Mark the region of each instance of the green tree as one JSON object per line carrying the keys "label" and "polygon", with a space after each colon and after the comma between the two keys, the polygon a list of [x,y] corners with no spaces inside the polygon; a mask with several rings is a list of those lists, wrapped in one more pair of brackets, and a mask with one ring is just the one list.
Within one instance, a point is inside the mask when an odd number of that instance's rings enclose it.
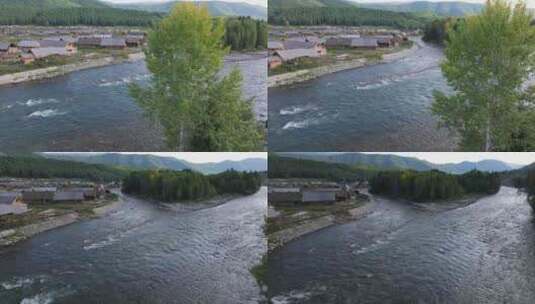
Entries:
{"label": "green tree", "polygon": [[[513,7],[503,0],[489,0],[481,15],[468,17],[462,22],[457,22],[454,29],[450,24],[448,29],[445,53],[446,59],[441,68],[449,84],[454,89],[455,94],[448,96],[442,92],[434,92],[433,113],[440,118],[441,124],[458,133],[461,138],[461,149],[491,151],[512,150],[519,144],[515,142],[515,135],[520,136],[523,141],[531,139],[521,134],[526,132],[525,127],[534,124],[531,105],[533,100],[526,100],[522,88],[534,64],[532,53],[535,52],[535,29],[529,25],[533,17],[522,2]],[[521,146],[535,148],[535,141],[530,143],[523,142]]]}
{"label": "green tree", "polygon": [[163,127],[168,147],[182,151],[249,151],[258,149],[261,141],[261,135],[252,111],[251,102],[243,99],[241,93],[241,73],[236,69],[226,76],[219,75],[224,57],[229,51],[224,45],[225,24],[223,20],[211,18],[207,8],[190,3],[182,3],[175,6],[168,17],[164,18],[148,35],[148,46],[145,51],[147,65],[153,76],[147,88],[132,84],[130,90],[133,97],[151,119],[157,122]]}

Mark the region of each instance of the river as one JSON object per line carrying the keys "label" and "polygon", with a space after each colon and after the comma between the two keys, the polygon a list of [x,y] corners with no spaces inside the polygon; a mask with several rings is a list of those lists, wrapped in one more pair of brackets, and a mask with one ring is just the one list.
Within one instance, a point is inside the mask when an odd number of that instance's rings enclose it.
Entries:
{"label": "river", "polygon": [[430,211],[400,202],[378,198],[374,198],[373,211],[366,217],[353,222],[328,228],[305,236],[292,242],[269,255],[267,280],[270,294],[274,303],[520,303],[533,303],[535,294],[535,220],[525,195],[512,188],[503,187],[498,194],[486,197],[467,207],[444,211]]}
{"label": "river", "polygon": [[416,39],[421,48],[406,57],[392,62],[339,72],[287,87],[270,88],[268,92],[269,104],[269,148],[273,151],[447,151],[456,150],[456,140],[448,131],[437,127],[437,120],[430,112],[433,90],[450,91],[438,67],[444,55],[441,49]]}
{"label": "river", "polygon": [[[0,144],[3,152],[57,151],[166,151],[162,129],[151,123],[144,117],[143,112],[128,94],[128,84],[134,82],[143,84],[147,82],[150,76],[143,60],[75,72],[59,77],[9,86],[0,86]],[[237,66],[242,72],[244,97],[254,98],[254,110],[259,121],[265,121],[267,114],[266,59],[258,54],[233,54],[225,59],[224,73]]]}
{"label": "river", "polygon": [[84,221],[43,233],[0,252],[0,299],[1,304],[18,303],[230,303],[258,303],[260,291],[255,279],[248,270],[259,262],[267,247],[262,228],[267,204],[267,190],[263,188],[254,195],[233,200],[219,206],[192,212],[178,213],[132,197],[122,196],[123,202],[118,209],[98,219]]}

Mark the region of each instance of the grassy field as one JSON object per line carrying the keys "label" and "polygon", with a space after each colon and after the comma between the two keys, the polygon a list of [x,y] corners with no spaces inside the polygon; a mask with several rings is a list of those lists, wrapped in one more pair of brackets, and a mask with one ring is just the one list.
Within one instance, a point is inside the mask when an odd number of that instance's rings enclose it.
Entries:
{"label": "grassy field", "polygon": [[286,63],[274,69],[268,71],[268,75],[272,76],[307,69],[317,68],[318,67],[331,65],[348,61],[351,61],[359,59],[365,59],[371,61],[382,59],[382,55],[398,52],[412,47],[413,43],[412,41],[405,41],[400,46],[393,48],[380,48],[373,50],[346,48],[328,48],[327,55],[317,58],[302,58],[290,63]]}
{"label": "grassy field", "polygon": [[37,223],[48,219],[52,217],[59,216],[74,212],[78,213],[83,218],[90,218],[95,216],[93,209],[107,205],[118,200],[118,196],[115,194],[108,194],[103,199],[95,201],[91,201],[80,203],[56,203],[36,204],[29,206],[30,211],[20,215],[5,215],[0,217],[0,230],[11,229]]}

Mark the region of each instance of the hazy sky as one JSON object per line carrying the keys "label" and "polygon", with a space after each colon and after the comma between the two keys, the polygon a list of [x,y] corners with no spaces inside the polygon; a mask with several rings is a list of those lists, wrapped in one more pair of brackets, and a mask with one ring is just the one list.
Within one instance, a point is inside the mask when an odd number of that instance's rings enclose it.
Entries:
{"label": "hazy sky", "polygon": [[[360,2],[374,3],[389,2],[413,2],[417,0],[351,0],[349,1]],[[429,2],[444,2],[459,1],[466,2],[479,3],[483,3],[486,1],[484,0],[434,0]],[[527,3],[529,7],[535,7],[535,0],[527,0],[526,3]]]}
{"label": "hazy sky", "polygon": [[[165,153],[152,153],[134,152],[132,153],[119,153],[122,154],[136,154],[147,155],[147,154],[159,156],[169,157],[173,157],[190,162],[194,163],[198,163],[219,162],[227,160],[241,160],[249,158],[262,158],[267,159],[267,153],[261,152],[247,152],[243,153],[237,152],[225,152],[227,153],[219,152],[181,152],[173,153],[169,152]],[[87,153],[90,154],[100,154],[98,153]],[[84,153],[75,153],[78,154],[86,154]],[[67,153],[70,154],[75,154],[73,153]]]}
{"label": "hazy sky", "polygon": [[458,163],[464,161],[478,161],[490,159],[500,160],[512,164],[527,165],[535,162],[535,153],[475,153],[453,152],[436,152],[432,153],[412,152],[405,152],[401,153],[368,153],[371,154],[391,154],[403,156],[414,157],[438,164],[447,163]]}
{"label": "hazy sky", "polygon": [[[126,3],[145,2],[153,2],[157,3],[158,2],[168,2],[171,0],[103,0],[107,2],[120,3]],[[245,2],[251,4],[265,6],[266,8],[267,4],[267,0],[224,0],[222,1],[229,2]],[[194,1],[198,1],[200,0],[196,0]]]}

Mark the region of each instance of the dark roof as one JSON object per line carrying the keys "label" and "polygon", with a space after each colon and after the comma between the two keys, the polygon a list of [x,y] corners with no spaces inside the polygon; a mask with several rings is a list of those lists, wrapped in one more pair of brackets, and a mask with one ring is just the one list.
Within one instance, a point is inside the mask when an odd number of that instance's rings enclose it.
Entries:
{"label": "dark roof", "polygon": [[355,47],[375,47],[379,46],[376,44],[378,43],[377,39],[368,37],[361,37],[359,38],[355,38],[351,39],[350,46]]}
{"label": "dark roof", "polygon": [[105,47],[126,47],[126,43],[124,38],[103,38],[100,44],[100,46]]}
{"label": "dark roof", "polygon": [[65,56],[69,55],[68,51],[64,48],[58,47],[45,47],[41,48],[34,48],[30,51],[34,56],[37,59],[45,58],[54,55]]}
{"label": "dark roof", "polygon": [[279,50],[274,53],[280,57],[282,61],[288,61],[293,60],[298,58],[309,57],[319,57],[319,54],[313,49],[294,49],[290,50]]}
{"label": "dark roof", "polygon": [[284,49],[284,44],[280,41],[268,41],[268,49]]}
{"label": "dark roof", "polygon": [[54,196],[54,192],[52,191],[25,191],[23,192],[22,193],[22,197],[23,201],[43,201],[52,200]]}
{"label": "dark roof", "polygon": [[309,42],[301,40],[287,40],[283,42],[285,50],[302,49],[308,49],[313,48],[315,47],[317,43],[313,42]]}
{"label": "dark roof", "polygon": [[61,47],[65,48],[67,46],[68,42],[59,40],[40,40],[39,43],[41,47]]}
{"label": "dark roof", "polygon": [[8,43],[0,42],[0,51],[7,51],[9,49],[10,45],[10,43]]}
{"label": "dark roof", "polygon": [[80,37],[77,42],[78,45],[93,46],[98,46],[101,44],[102,40],[102,38],[98,37]]}
{"label": "dark roof", "polygon": [[21,40],[23,41],[19,41],[18,44],[19,47],[32,48],[36,48],[40,47],[40,43],[38,41],[34,40]]}
{"label": "dark roof", "polygon": [[55,36],[51,37],[47,37],[42,40],[55,41],[62,41],[68,43],[74,43],[78,40],[76,38],[69,36]]}
{"label": "dark roof", "polygon": [[0,195],[0,204],[9,205],[13,203],[16,200],[17,196],[13,195]]}
{"label": "dark roof", "polygon": [[84,193],[81,191],[57,191],[59,192],[55,192],[53,199],[55,201],[83,201],[84,199]]}

